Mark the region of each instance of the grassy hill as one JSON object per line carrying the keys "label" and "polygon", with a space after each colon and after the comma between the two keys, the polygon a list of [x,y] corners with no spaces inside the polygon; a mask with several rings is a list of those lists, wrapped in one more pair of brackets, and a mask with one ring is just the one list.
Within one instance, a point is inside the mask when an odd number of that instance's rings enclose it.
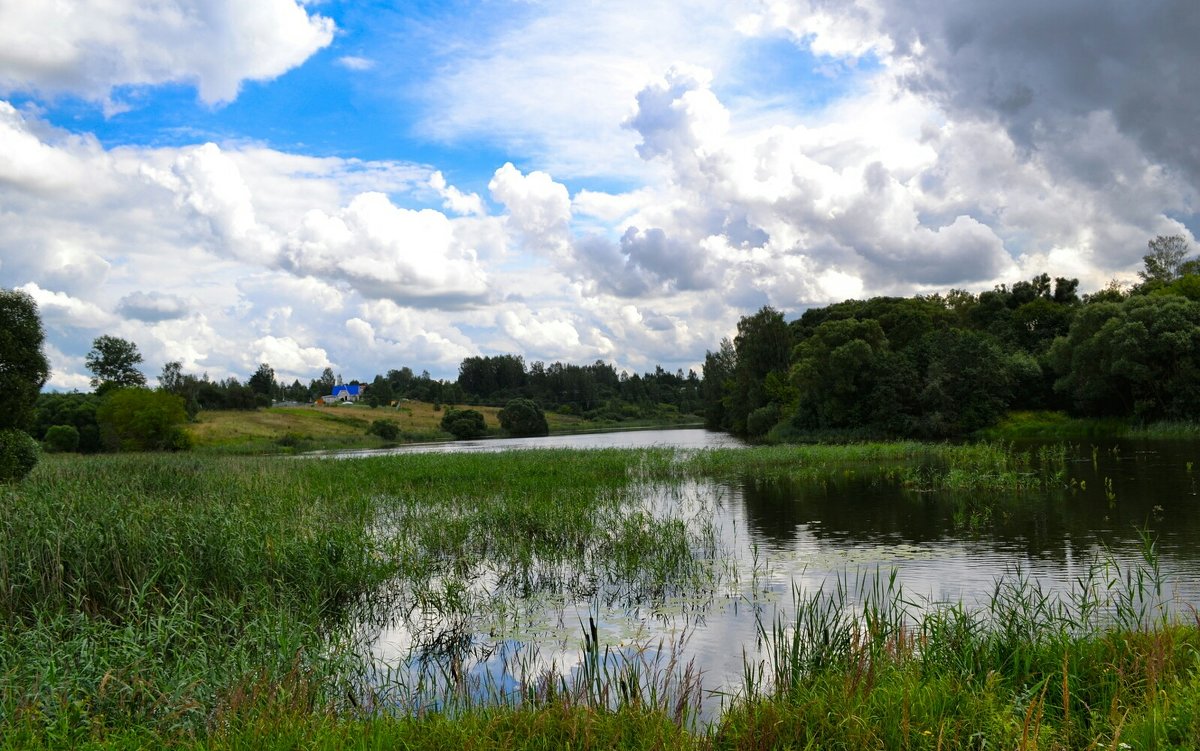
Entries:
{"label": "grassy hill", "polygon": [[[240,453],[273,453],[330,449],[379,448],[398,443],[448,440],[452,437],[440,429],[439,424],[446,409],[457,405],[451,405],[435,410],[431,403],[404,401],[397,407],[372,408],[358,405],[331,407],[304,406],[276,407],[254,411],[202,411],[187,428],[196,449]],[[386,441],[366,431],[374,420],[391,420],[400,426],[402,432],[399,441]],[[569,432],[590,426],[580,418],[549,413],[547,417],[552,432]],[[471,406],[484,415],[490,433],[499,434],[498,407]]]}

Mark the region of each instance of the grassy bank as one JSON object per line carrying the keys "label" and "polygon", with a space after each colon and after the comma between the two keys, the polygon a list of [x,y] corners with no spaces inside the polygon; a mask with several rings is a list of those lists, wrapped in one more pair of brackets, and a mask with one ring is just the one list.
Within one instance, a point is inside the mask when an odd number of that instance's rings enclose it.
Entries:
{"label": "grassy bank", "polygon": [[[459,693],[473,629],[517,636],[555,598],[597,598],[651,611],[680,592],[712,592],[723,574],[711,531],[666,508],[646,509],[646,492],[686,493],[690,483],[748,475],[821,479],[859,472],[914,486],[1021,489],[1052,470],[1057,456],[1015,452],[1001,445],[945,446],[903,443],[715,450],[682,455],[670,450],[528,451],[509,454],[414,455],[338,461],[216,455],[47,457],[24,483],[0,488],[0,748],[800,748],[1119,748],[1178,748],[1200,734],[1200,638],[1196,623],[1169,623],[1143,604],[1159,582],[1152,545],[1137,572],[1094,568],[1093,578],[1063,600],[1044,595],[1033,582],[1017,580],[999,589],[987,609],[917,608],[887,580],[856,581],[829,595],[796,593],[796,619],[761,618],[765,659],[751,662],[728,710],[711,728],[694,723],[695,686],[683,664],[638,669],[608,663],[609,650],[578,624],[566,624],[571,644],[584,640],[588,662],[577,673],[535,673],[517,694]],[[454,712],[435,712],[398,671],[389,679],[357,649],[354,621],[373,615],[400,623],[428,668],[418,674]]]}
{"label": "grassy bank", "polygon": [[[186,428],[195,449],[207,453],[252,454],[298,453],[323,450],[383,448],[405,443],[443,441],[454,439],[439,426],[446,408],[467,408],[463,405],[435,405],[423,402],[405,401],[395,407],[372,408],[362,405],[331,407],[302,406],[269,408],[252,411],[226,410],[202,410]],[[552,434],[703,426],[692,416],[675,416],[660,419],[586,420],[577,416],[548,412],[546,416]],[[399,426],[400,434],[396,440],[388,441],[367,432],[373,421],[389,420]],[[500,437],[499,407],[471,406],[484,415],[490,436]]]}
{"label": "grassy bank", "polygon": [[[457,405],[437,406],[425,402],[406,401],[395,407],[370,408],[364,405],[329,407],[306,406],[269,408],[252,411],[203,411],[186,428],[196,448],[208,452],[259,454],[341,449],[369,449],[404,443],[452,440],[452,436],[440,429],[440,422],[446,409]],[[366,431],[376,419],[392,421],[400,427],[400,437],[394,441],[386,441]],[[567,432],[584,423],[580,418],[548,413],[547,418],[553,432]],[[491,433],[500,434],[498,407],[470,407],[482,413]]]}
{"label": "grassy bank", "polygon": [[1046,411],[1017,411],[1008,413],[996,426],[980,431],[978,437],[990,440],[1010,440],[1033,439],[1062,441],[1071,440],[1131,438],[1136,439],[1162,439],[1185,438],[1192,439],[1200,437],[1200,423],[1182,422],[1164,422],[1142,423],[1124,419],[1073,418],[1062,412]]}

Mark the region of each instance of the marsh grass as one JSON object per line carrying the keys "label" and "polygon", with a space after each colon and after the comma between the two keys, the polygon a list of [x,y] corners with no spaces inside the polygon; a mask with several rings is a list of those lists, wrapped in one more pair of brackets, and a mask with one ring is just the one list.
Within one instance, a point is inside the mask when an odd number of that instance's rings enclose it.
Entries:
{"label": "marsh grass", "polygon": [[810,594],[794,591],[794,614],[760,620],[761,661],[748,658],[741,696],[713,734],[716,748],[770,748],[782,744],[802,748],[1191,748],[1200,734],[1198,662],[1200,623],[1193,610],[1181,621],[1161,597],[1163,583],[1153,542],[1146,538],[1141,561],[1129,564],[1107,554],[1093,562],[1087,574],[1066,591],[1047,591],[1018,570],[998,579],[991,599],[980,607],[909,600],[892,573],[840,578],[834,588]]}
{"label": "marsh grass", "polygon": [[[797,618],[762,622],[760,636],[766,660],[749,663],[744,690],[710,729],[694,727],[701,681],[679,640],[608,642],[595,624],[600,608],[647,607],[690,596],[701,609],[731,575],[705,519],[704,483],[753,475],[822,479],[860,473],[899,483],[908,464],[937,466],[921,482],[942,486],[955,469],[988,477],[1053,482],[1059,453],[1022,453],[1005,446],[931,446],[909,443],[678,452],[670,450],[526,451],[504,454],[411,455],[331,461],[214,456],[48,457],[26,481],[0,491],[0,747],[217,748],[765,748],[991,748],[1186,747],[1180,739],[1200,736],[1200,626],[1167,619],[1159,608],[1163,582],[1151,540],[1138,567],[1109,560],[1062,599],[1026,577],[998,587],[989,610],[909,602],[891,579],[850,578],[825,595],[796,594]],[[535,613],[576,598],[596,602],[594,620],[567,625],[568,652],[578,646],[585,658],[576,666],[518,650],[496,655],[497,644],[517,644]],[[384,619],[398,620],[411,640],[410,663],[375,661],[361,650],[364,634]],[[499,672],[473,669],[482,659],[499,659]]]}
{"label": "marsh grass", "polygon": [[1161,421],[1149,423],[1142,423],[1116,418],[1075,418],[1059,411],[1014,411],[1007,414],[995,426],[979,431],[977,437],[987,440],[1022,440],[1031,439],[1065,441],[1078,441],[1088,439],[1114,439],[1119,438],[1142,439],[1193,439],[1200,436],[1200,423],[1179,421]]}

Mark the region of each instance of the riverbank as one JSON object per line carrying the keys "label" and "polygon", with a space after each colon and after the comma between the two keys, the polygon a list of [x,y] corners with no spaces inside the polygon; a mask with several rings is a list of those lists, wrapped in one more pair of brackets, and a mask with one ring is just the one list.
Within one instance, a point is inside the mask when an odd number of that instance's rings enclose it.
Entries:
{"label": "riverbank", "polygon": [[1101,419],[1073,418],[1063,412],[1049,411],[1015,411],[1009,413],[995,426],[979,431],[977,438],[988,440],[1016,440],[1031,439],[1061,441],[1066,440],[1090,440],[1123,438],[1148,440],[1165,439],[1200,439],[1200,423],[1175,421],[1144,423],[1118,418]]}
{"label": "riverbank", "polygon": [[[47,457],[28,480],[0,491],[0,748],[760,748],[779,747],[1009,748],[1182,747],[1200,733],[1200,632],[1194,618],[1170,620],[1145,596],[1161,584],[1157,550],[1147,538],[1140,564],[1104,579],[1104,559],[1080,588],[1053,595],[1029,578],[1011,579],[988,603],[921,607],[888,576],[851,575],[844,588],[795,590],[787,609],[755,598],[770,571],[766,563],[733,560],[721,547],[720,531],[703,520],[716,509],[694,491],[708,482],[744,481],[910,485],[918,509],[956,487],[1000,505],[1034,485],[1061,483],[1061,455],[1021,453],[999,445],[954,446],[907,443],[828,447],[766,447],[681,453],[668,449],[412,455],[333,462],[211,455]],[[613,598],[616,609],[713,617],[735,593],[767,650],[746,643],[746,673],[729,685],[706,684],[675,645],[632,641],[597,613],[545,624],[581,663],[510,660],[510,679],[526,671],[519,687],[472,667],[479,633],[504,635],[497,645],[533,636],[544,609],[556,602]],[[362,639],[371,616],[404,625],[401,653]],[[426,657],[417,673],[399,666],[409,649]],[[702,720],[698,706],[716,698],[725,710]]]}

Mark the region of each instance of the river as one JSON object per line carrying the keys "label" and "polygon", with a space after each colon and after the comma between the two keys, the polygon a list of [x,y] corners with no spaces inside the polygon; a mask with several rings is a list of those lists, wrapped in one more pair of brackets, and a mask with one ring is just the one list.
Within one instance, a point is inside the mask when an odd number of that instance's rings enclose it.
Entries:
{"label": "river", "polygon": [[[703,677],[706,717],[718,711],[724,694],[737,689],[746,661],[761,658],[760,629],[776,617],[791,618],[794,593],[856,587],[884,582],[902,587],[908,599],[924,608],[949,601],[979,606],[993,596],[998,581],[1025,577],[1044,593],[1064,592],[1092,575],[1121,577],[1137,569],[1147,540],[1155,542],[1165,598],[1173,612],[1187,614],[1200,604],[1200,501],[1195,474],[1200,473],[1200,443],[1187,441],[1112,441],[1070,446],[1064,474],[1050,488],[1013,497],[982,518],[968,516],[949,494],[915,492],[867,470],[849,470],[826,482],[806,483],[747,476],[725,483],[694,481],[668,490],[647,488],[646,509],[704,523],[721,555],[724,574],[711,592],[650,604],[603,592],[583,601],[563,600],[533,606],[520,633],[497,638],[476,632],[476,664],[467,668],[479,679],[513,689],[513,664],[529,670],[570,667],[581,660],[582,626],[593,619],[602,643],[638,654],[692,661]],[[389,453],[440,451],[494,451],[552,447],[591,448],[666,446],[687,449],[739,446],[735,438],[701,430],[653,430],[402,447]],[[404,664],[414,641],[410,623],[371,624],[365,642],[379,664]]]}

